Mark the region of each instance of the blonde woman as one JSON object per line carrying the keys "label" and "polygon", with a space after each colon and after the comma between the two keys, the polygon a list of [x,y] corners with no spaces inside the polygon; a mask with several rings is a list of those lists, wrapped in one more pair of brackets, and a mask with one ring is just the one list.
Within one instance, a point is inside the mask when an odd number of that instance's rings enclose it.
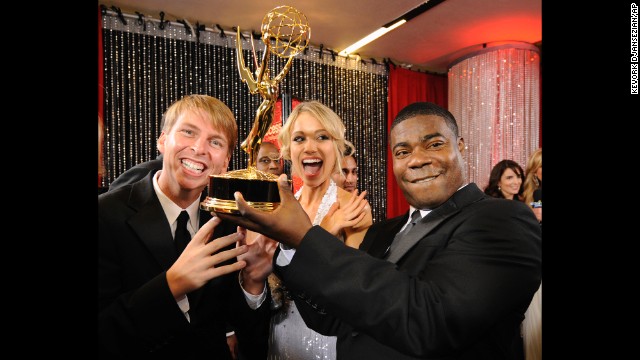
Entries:
{"label": "blonde woman", "polygon": [[[344,139],[345,127],[339,116],[329,108],[317,101],[301,102],[292,112],[280,132],[281,154],[285,160],[291,161],[292,172],[302,179],[303,185],[296,193],[296,197],[313,223],[321,226],[344,241],[346,245],[357,248],[363,240],[365,232],[372,223],[371,207],[364,197],[367,191],[350,193],[338,187],[331,177],[333,173],[340,171],[340,165],[346,146],[352,146]],[[299,314],[294,302],[287,298],[286,291],[273,273],[269,279],[275,305],[280,309],[272,315],[268,359],[336,359],[336,337],[322,335],[308,328]]]}

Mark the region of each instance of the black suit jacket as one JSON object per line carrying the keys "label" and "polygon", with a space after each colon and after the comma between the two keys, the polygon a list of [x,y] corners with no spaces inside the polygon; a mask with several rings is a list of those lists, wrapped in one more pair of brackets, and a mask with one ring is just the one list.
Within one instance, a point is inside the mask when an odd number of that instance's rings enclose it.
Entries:
{"label": "black suit jacket", "polygon": [[[231,359],[225,336],[227,323],[233,325],[244,353],[249,352],[250,358],[265,359],[268,337],[269,297],[258,310],[249,309],[239,284],[237,272],[211,280],[204,287],[189,294],[190,312],[190,324],[185,318],[168,288],[166,273],[177,257],[169,224],[153,189],[152,172],[140,181],[98,196],[99,246],[99,340],[101,358],[126,358],[134,356],[144,358]],[[212,239],[235,232],[235,225],[222,223],[216,228]],[[212,217],[207,211],[200,211],[201,226]]]}
{"label": "black suit jacket", "polygon": [[360,247],[361,251],[349,248],[318,226],[314,226],[306,235],[289,265],[275,268],[295,297],[295,301],[307,325],[320,333],[337,336],[338,359],[519,359],[523,355],[514,353],[514,342],[521,341],[519,326],[524,317],[524,313],[541,281],[541,230],[531,210],[521,202],[490,198],[471,183],[457,192],[446,202],[416,224],[413,234],[415,244],[400,254],[390,254],[389,258],[398,258],[394,263],[383,259],[394,237],[408,218],[408,214],[373,225],[368,231]]}

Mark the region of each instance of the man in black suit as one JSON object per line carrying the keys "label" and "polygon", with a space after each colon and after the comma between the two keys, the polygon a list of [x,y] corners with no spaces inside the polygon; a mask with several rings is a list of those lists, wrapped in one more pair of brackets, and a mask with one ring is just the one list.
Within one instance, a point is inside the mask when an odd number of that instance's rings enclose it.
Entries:
{"label": "man in black suit", "polygon": [[[313,226],[287,187],[284,176],[279,179],[281,204],[273,213],[266,213],[249,208],[239,192],[235,195],[242,217],[219,215],[246,228],[262,233],[282,243],[274,256],[274,268],[291,292],[307,325],[322,334],[338,336],[337,352],[340,359],[522,359],[520,329],[524,313],[541,281],[541,231],[533,212],[523,203],[487,197],[474,183],[467,183],[463,164],[464,142],[459,136],[456,121],[450,112],[431,103],[414,103],[401,110],[392,124],[389,141],[395,177],[411,207],[410,212],[400,217],[374,224],[368,231],[359,250],[349,248],[319,226]],[[420,211],[421,219],[408,221],[415,208]],[[407,233],[401,234],[405,226],[413,226]]]}
{"label": "man in black suit", "polygon": [[[233,326],[251,359],[264,359],[266,355],[269,319],[269,294],[266,290],[266,275],[249,270],[256,259],[255,246],[235,246],[236,242],[243,244],[245,235],[243,231],[235,232],[235,227],[198,208],[210,175],[225,172],[237,140],[237,125],[230,109],[216,98],[202,95],[189,95],[174,103],[165,113],[163,130],[158,140],[158,148],[162,155],[162,170],[152,171],[141,180],[115,189],[99,196],[99,350],[101,358],[143,358],[232,359],[225,337],[227,323]],[[185,230],[192,238],[183,250],[174,243],[174,235],[178,237],[178,219],[184,211],[189,215]]]}
{"label": "man in black suit", "polygon": [[[135,165],[121,174],[112,182],[108,188],[108,191],[112,191],[118,188],[138,181],[146,176],[150,173],[154,173],[162,168],[163,158],[163,154],[161,154],[154,159]],[[244,360],[246,357],[238,353],[240,351],[235,333],[231,327],[228,327],[227,332],[227,343],[231,351],[233,360],[240,358]],[[207,188],[203,189],[202,201],[207,196]],[[226,233],[230,233],[234,231],[229,231]],[[164,127],[162,123],[160,127]]]}

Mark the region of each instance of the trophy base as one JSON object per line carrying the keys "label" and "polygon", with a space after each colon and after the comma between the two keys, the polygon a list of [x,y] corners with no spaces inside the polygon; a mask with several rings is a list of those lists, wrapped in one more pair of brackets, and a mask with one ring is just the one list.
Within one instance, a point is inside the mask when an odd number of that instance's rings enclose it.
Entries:
{"label": "trophy base", "polygon": [[[232,200],[227,200],[208,197],[200,204],[200,208],[204,210],[209,211],[225,213],[239,215],[240,213],[237,207],[236,201]],[[261,202],[247,202],[249,206],[262,211],[270,212],[276,209],[279,205],[279,203]]]}
{"label": "trophy base", "polygon": [[202,210],[232,214],[240,215],[234,195],[237,190],[242,193],[245,200],[251,207],[263,211],[270,212],[276,209],[280,203],[277,180],[278,176],[258,170],[254,166],[247,169],[233,171],[219,175],[211,175],[210,180],[208,194],[207,198],[199,204]]}

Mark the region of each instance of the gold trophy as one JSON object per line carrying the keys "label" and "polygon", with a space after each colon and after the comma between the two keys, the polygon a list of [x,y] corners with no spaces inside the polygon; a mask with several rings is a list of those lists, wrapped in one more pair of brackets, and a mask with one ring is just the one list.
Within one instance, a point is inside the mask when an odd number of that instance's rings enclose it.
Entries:
{"label": "gold trophy", "polygon": [[[259,66],[254,48],[253,55],[256,67],[255,78],[250,70],[245,66],[239,26],[237,30],[236,50],[238,70],[242,81],[247,83],[251,95],[259,93],[264,99],[257,110],[253,126],[247,138],[242,142],[241,147],[250,156],[247,169],[233,171],[223,174],[210,176],[208,196],[200,205],[203,210],[236,214],[239,212],[233,195],[235,191],[240,191],[250,206],[263,211],[274,211],[278,206],[280,201],[277,183],[277,176],[256,169],[257,155],[262,141],[273,121],[274,107],[279,95],[279,84],[290,69],[293,58],[307,47],[310,37],[310,29],[305,15],[291,6],[280,6],[273,9],[265,15],[261,26],[262,40],[266,46]],[[289,59],[277,76],[271,79],[268,61],[270,54]]]}

